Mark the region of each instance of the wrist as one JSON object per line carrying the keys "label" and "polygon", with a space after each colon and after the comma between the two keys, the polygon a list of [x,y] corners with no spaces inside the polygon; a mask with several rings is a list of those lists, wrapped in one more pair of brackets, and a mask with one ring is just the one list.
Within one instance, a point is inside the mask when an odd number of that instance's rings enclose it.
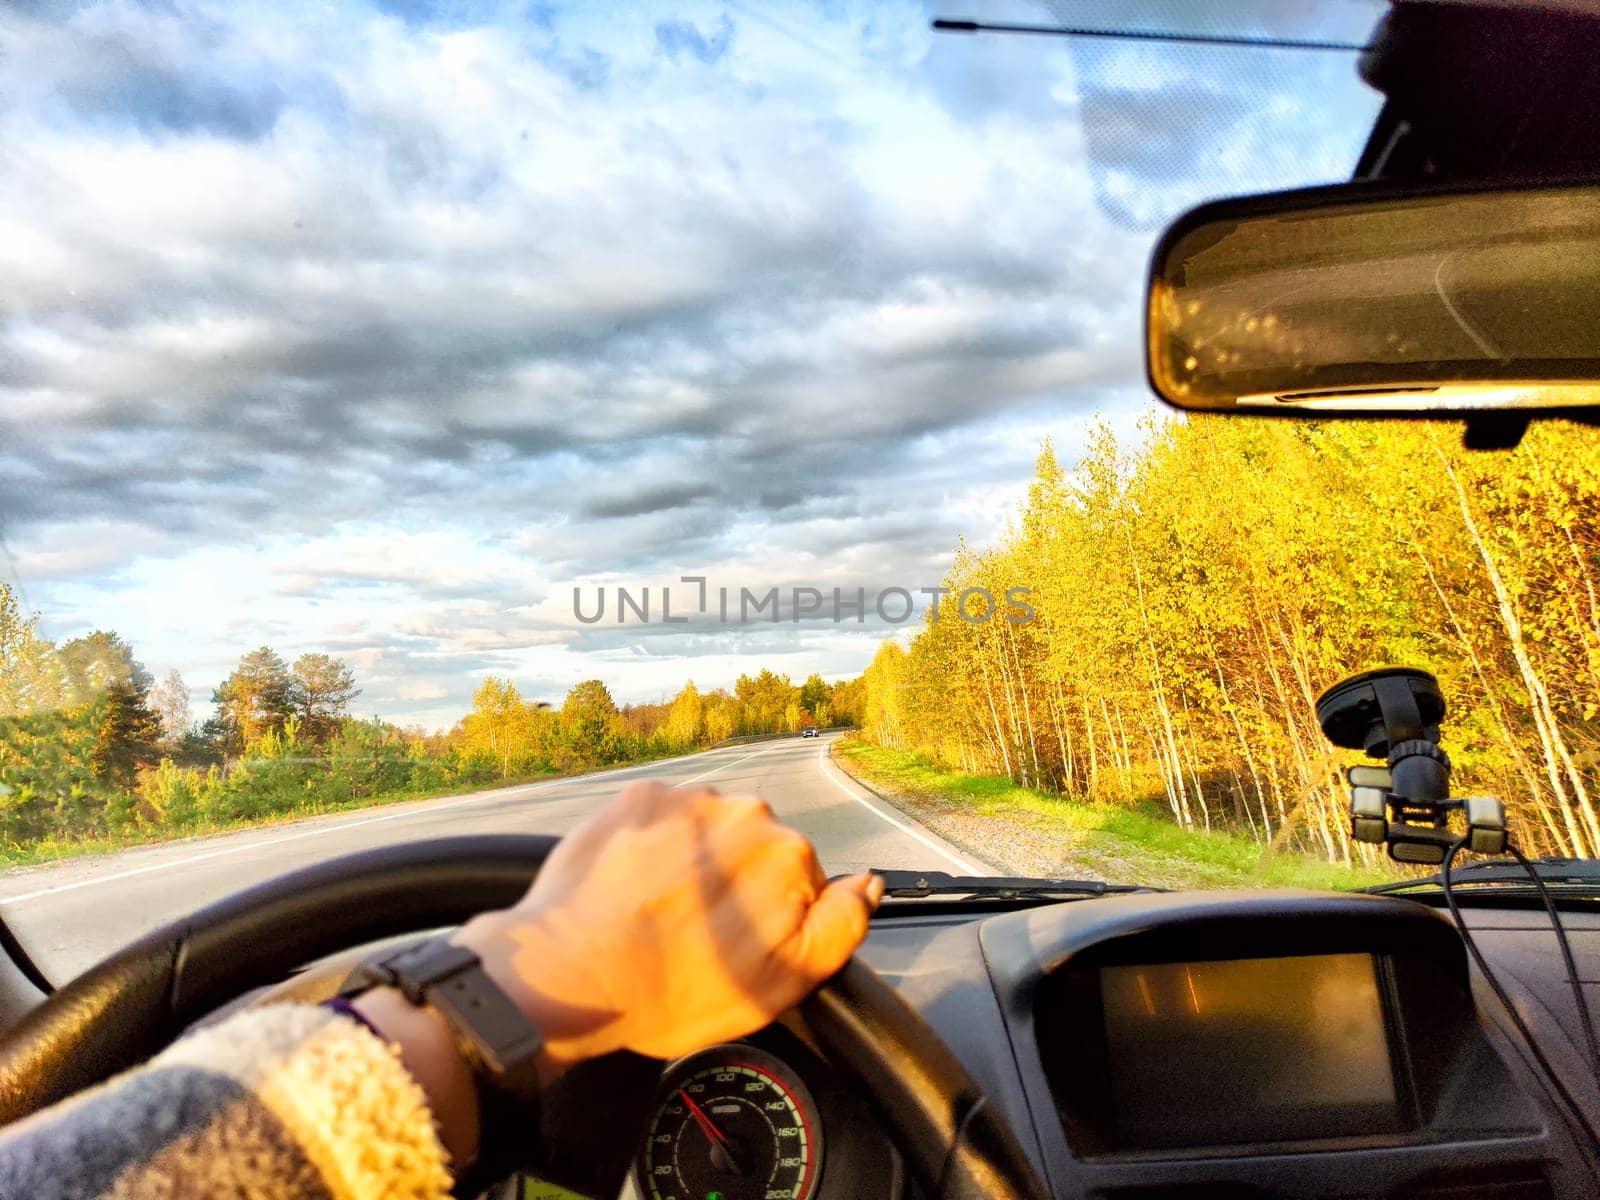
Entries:
{"label": "wrist", "polygon": [[621,1013],[594,981],[579,955],[568,950],[547,921],[521,913],[503,911],[481,914],[463,926],[451,940],[477,953],[484,970],[539,1030],[544,1042],[539,1064],[541,1082],[547,1085],[577,1063],[623,1048]]}
{"label": "wrist", "polygon": [[353,998],[350,1006],[385,1039],[398,1047],[403,1066],[424,1091],[441,1140],[457,1175],[477,1157],[480,1116],[474,1075],[444,1017],[431,1008],[412,1005],[395,987],[375,987]]}

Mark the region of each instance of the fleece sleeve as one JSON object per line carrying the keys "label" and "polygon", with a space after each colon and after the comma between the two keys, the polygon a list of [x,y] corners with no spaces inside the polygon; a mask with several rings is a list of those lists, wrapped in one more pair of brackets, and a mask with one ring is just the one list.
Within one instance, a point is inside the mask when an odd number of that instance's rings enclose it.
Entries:
{"label": "fleece sleeve", "polygon": [[349,1018],[313,1006],[283,1005],[245,1011],[179,1041],[147,1064],[0,1131],[0,1196],[7,1200],[84,1200],[88,1198],[247,1197],[269,1200],[433,1200],[449,1195],[451,1177],[422,1090],[402,1066],[397,1050]]}

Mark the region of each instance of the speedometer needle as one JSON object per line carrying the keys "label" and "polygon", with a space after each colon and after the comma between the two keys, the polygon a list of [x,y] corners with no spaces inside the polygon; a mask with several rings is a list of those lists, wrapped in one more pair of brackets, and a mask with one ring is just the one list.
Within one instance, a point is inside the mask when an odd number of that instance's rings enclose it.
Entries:
{"label": "speedometer needle", "polygon": [[700,1107],[687,1093],[683,1088],[678,1093],[690,1110],[691,1114],[711,1145],[711,1158],[713,1165],[719,1169],[742,1174],[743,1168],[731,1151],[728,1140]]}
{"label": "speedometer needle", "polygon": [[692,1099],[684,1089],[680,1089],[680,1096],[689,1108],[692,1115],[699,1126],[713,1144],[718,1145],[725,1145],[727,1140],[696,1102]]}

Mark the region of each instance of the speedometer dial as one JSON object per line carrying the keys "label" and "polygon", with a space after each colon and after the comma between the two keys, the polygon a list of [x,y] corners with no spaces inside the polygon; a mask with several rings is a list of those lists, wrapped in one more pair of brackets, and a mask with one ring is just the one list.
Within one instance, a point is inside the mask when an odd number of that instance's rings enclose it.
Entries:
{"label": "speedometer dial", "polygon": [[664,1079],[663,1100],[650,1124],[636,1167],[639,1189],[648,1200],[809,1200],[814,1195],[821,1168],[822,1138],[820,1122],[812,1097],[792,1069],[772,1055],[743,1044],[715,1047],[678,1063]]}

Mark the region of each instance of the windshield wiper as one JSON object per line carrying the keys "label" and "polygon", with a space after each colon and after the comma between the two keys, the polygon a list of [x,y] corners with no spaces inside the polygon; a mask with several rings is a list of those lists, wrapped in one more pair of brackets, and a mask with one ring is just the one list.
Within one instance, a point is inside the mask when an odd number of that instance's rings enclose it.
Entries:
{"label": "windshield wiper", "polygon": [[886,898],[922,898],[934,896],[961,896],[978,899],[1044,899],[1066,897],[1084,897],[1162,891],[1167,889],[1092,880],[1057,879],[1045,877],[957,876],[935,871],[885,870],[876,872],[884,881]]}
{"label": "windshield wiper", "polygon": [[[1579,891],[1592,893],[1600,890],[1600,861],[1553,857],[1529,860],[1540,881],[1553,891]],[[1521,885],[1531,891],[1535,889],[1525,870],[1514,859],[1494,859],[1455,867],[1451,873],[1451,889],[1467,885]],[[1442,887],[1442,876],[1435,874],[1415,879],[1395,881],[1356,889],[1371,894],[1387,894],[1423,887]]]}

